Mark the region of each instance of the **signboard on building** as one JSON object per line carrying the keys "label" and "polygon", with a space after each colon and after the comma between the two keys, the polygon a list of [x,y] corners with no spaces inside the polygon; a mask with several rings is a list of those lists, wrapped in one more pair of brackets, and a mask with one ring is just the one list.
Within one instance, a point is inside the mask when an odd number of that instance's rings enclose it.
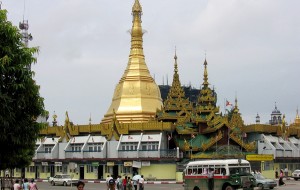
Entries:
{"label": "signboard on building", "polygon": [[55,162],[54,165],[57,166],[62,166],[62,162]]}
{"label": "signboard on building", "polygon": [[42,166],[48,166],[48,162],[41,162]]}
{"label": "signboard on building", "polygon": [[134,164],[131,162],[124,162],[124,166],[126,167],[130,167]]}
{"label": "signboard on building", "polygon": [[150,161],[142,161],[142,166],[150,166]]}
{"label": "signboard on building", "polygon": [[99,166],[99,162],[92,162],[91,165],[94,166]]}
{"label": "signboard on building", "polygon": [[77,164],[73,162],[70,162],[69,164],[69,168],[72,170],[76,169],[77,168]]}
{"label": "signboard on building", "polygon": [[133,161],[132,166],[132,167],[137,168],[141,168],[141,162],[135,161]]}
{"label": "signboard on building", "polygon": [[114,162],[107,162],[107,166],[114,166],[115,165]]}
{"label": "signboard on building", "polygon": [[273,161],[274,157],[272,154],[254,154],[252,155],[246,155],[246,160],[251,161]]}

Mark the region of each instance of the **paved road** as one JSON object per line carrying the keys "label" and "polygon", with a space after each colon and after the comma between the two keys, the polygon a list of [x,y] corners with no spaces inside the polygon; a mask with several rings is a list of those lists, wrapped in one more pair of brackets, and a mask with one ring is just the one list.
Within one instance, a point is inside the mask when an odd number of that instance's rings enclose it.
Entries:
{"label": "paved road", "polygon": [[[176,190],[183,190],[183,188],[182,184],[146,184],[145,186],[145,190],[171,190],[169,189]],[[42,190],[76,190],[76,187],[72,187],[68,186],[69,187],[59,186],[51,186],[49,183],[45,182],[38,182],[37,184],[39,189]],[[106,190],[106,184],[100,183],[102,184],[96,183],[86,183],[85,190]]]}
{"label": "paved road", "polygon": [[[146,184],[145,186],[145,190],[183,190],[183,186],[180,184]],[[69,187],[59,186],[51,186],[49,183],[45,182],[38,182],[37,184],[40,190],[76,190],[76,187],[72,187],[68,186]],[[286,186],[282,186],[274,188],[277,190],[300,190],[300,180],[296,181],[292,180],[285,180],[286,184]],[[86,183],[86,185],[85,190],[106,190],[106,184],[92,183]]]}

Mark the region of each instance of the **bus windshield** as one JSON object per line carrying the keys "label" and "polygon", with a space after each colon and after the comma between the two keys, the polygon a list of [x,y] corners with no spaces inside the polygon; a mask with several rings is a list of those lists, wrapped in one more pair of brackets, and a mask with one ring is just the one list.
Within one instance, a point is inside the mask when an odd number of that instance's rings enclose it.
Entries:
{"label": "bus windshield", "polygon": [[236,168],[238,167],[230,168],[230,167],[229,165],[229,170],[231,175],[234,174],[250,174],[250,167],[242,167]]}

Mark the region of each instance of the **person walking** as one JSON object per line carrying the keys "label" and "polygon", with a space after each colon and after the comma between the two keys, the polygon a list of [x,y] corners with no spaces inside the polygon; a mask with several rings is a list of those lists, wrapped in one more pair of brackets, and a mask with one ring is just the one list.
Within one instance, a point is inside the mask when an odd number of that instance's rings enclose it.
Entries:
{"label": "person walking", "polygon": [[108,174],[106,180],[107,190],[109,190],[109,180],[113,178],[109,175]]}
{"label": "person walking", "polygon": [[109,187],[109,190],[116,190],[115,187],[116,187],[116,183],[114,179],[112,178],[114,177],[111,177],[108,183]]}
{"label": "person walking", "polygon": [[278,175],[279,177],[278,172],[278,168],[276,168],[275,173],[275,179],[278,179]]}
{"label": "person walking", "polygon": [[144,179],[142,174],[141,177],[138,182],[139,182],[139,190],[144,190]]}
{"label": "person walking", "polygon": [[24,183],[22,185],[22,189],[25,190],[29,190],[30,189],[28,179],[26,178],[24,178]]}
{"label": "person walking", "polygon": [[284,173],[282,169],[280,170],[279,183],[278,181],[279,185],[280,186],[285,185],[285,183],[283,181]]}
{"label": "person walking", "polygon": [[19,179],[16,179],[14,184],[13,187],[14,190],[21,190],[22,189],[19,183]]}
{"label": "person walking", "polygon": [[122,183],[123,187],[123,190],[126,190],[127,184],[127,176],[125,176],[125,178],[123,180],[123,185]]}
{"label": "person walking", "polygon": [[32,178],[29,184],[29,189],[32,190],[38,190],[38,188],[35,182],[34,183],[34,179]]}
{"label": "person walking", "polygon": [[133,184],[134,190],[137,190],[137,184],[138,184],[137,180],[133,180]]}
{"label": "person walking", "polygon": [[132,181],[130,177],[128,177],[127,184],[127,190],[132,190]]}

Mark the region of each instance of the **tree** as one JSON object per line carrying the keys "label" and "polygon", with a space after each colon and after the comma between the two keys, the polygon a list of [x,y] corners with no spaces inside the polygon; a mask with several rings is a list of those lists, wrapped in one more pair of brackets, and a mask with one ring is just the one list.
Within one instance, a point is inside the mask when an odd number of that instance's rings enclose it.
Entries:
{"label": "tree", "polygon": [[29,48],[24,45],[22,41],[22,35],[17,27],[13,26],[11,22],[7,21],[7,10],[0,10],[0,148],[0,170],[6,169],[21,168],[29,165],[35,152],[35,144],[43,124],[37,123],[36,118],[44,113],[45,113],[43,99],[39,93],[39,87],[33,79],[34,73],[30,68],[31,63],[37,63],[34,54],[38,53],[38,47]]}

